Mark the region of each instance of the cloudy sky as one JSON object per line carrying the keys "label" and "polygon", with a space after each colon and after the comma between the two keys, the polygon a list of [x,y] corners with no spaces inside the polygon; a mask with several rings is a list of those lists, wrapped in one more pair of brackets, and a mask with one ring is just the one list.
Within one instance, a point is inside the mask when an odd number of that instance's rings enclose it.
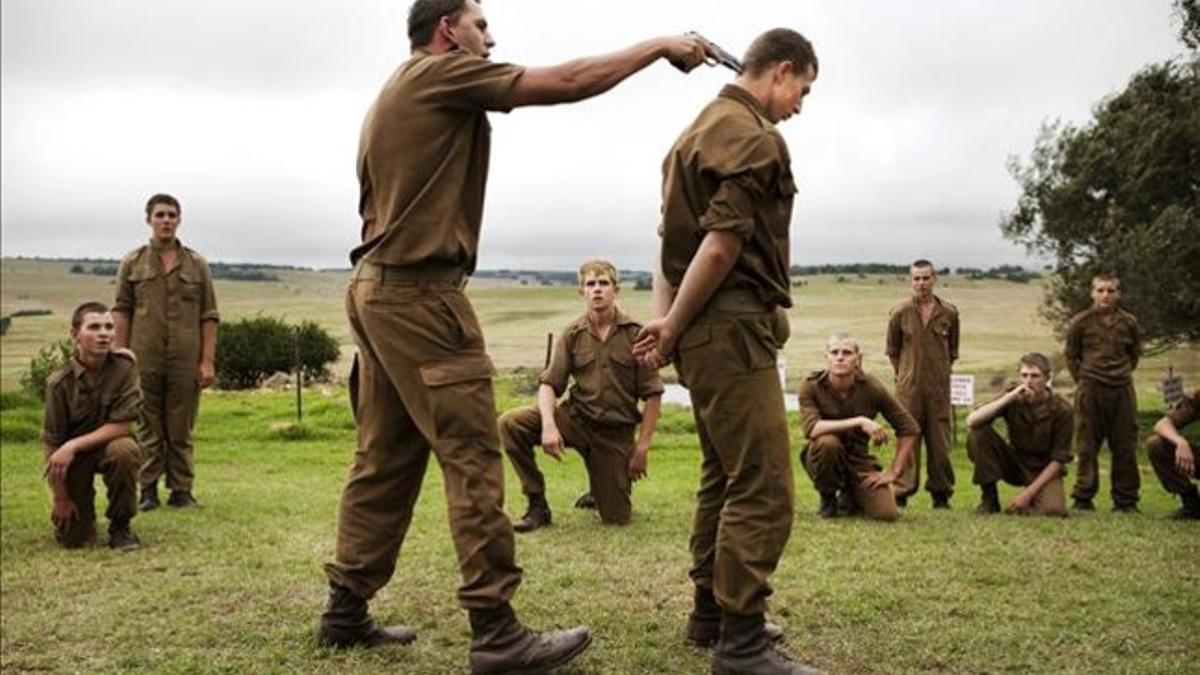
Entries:
{"label": "cloudy sky", "polygon": [[[2,0],[2,177],[0,193],[3,255],[118,256],[148,236],[140,208],[153,191],[173,192],[184,202],[183,240],[214,260],[342,266],[359,233],[354,159],[359,125],[379,86],[408,53],[404,23],[408,2],[304,0]],[[484,5],[498,42],[492,58],[536,66],[611,50],[650,36],[696,29],[736,54],[766,27],[793,26],[814,41],[822,71],[802,115],[783,124],[800,187],[792,231],[792,262],[906,261],[921,255],[953,266],[1023,262],[1024,252],[1000,238],[996,225],[1018,193],[1004,166],[1009,155],[1027,156],[1043,120],[1085,121],[1094,103],[1121,88],[1138,67],[1179,54],[1169,0],[938,0],[878,1],[720,0],[605,1],[489,0]],[[570,268],[586,255],[607,255],[626,268],[648,268],[655,253],[660,161],[677,134],[730,77],[728,71],[704,68],[687,77],[660,62],[603,97],[579,104],[493,115],[493,155],[480,267]]]}

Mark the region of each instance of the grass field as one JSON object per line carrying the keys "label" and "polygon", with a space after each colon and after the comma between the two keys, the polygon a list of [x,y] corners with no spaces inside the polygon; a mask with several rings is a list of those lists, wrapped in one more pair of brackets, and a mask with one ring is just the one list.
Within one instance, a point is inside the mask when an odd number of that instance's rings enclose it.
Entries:
{"label": "grass field", "polygon": [[[276,429],[294,413],[289,393],[206,393],[197,430],[197,492],[204,508],[182,512],[166,508],[137,517],[133,524],[147,545],[140,551],[120,555],[102,547],[79,551],[58,550],[51,537],[37,438],[40,409],[21,395],[4,394],[0,484],[0,602],[0,669],[5,673],[45,672],[274,673],[464,673],[469,630],[452,594],[458,579],[437,466],[431,465],[395,580],[372,603],[379,619],[413,623],[422,634],[412,647],[338,653],[316,649],[310,638],[326,592],[320,565],[331,557],[337,498],[355,443],[345,394],[309,391],[302,434]],[[1200,527],[1161,518],[1174,506],[1143,463],[1143,515],[1113,515],[1103,493],[1098,513],[1061,520],[975,516],[968,512],[977,498],[961,446],[954,453],[960,488],[951,512],[933,512],[922,495],[893,527],[851,519],[819,521],[812,486],[797,465],[797,516],[789,546],[773,582],[772,618],[786,628],[791,651],[835,673],[1195,673],[1200,659]],[[518,539],[518,560],[527,574],[514,602],[525,621],[540,628],[588,623],[597,635],[592,647],[567,673],[707,673],[707,653],[681,644],[681,629],[690,601],[686,544],[699,464],[690,413],[668,406],[651,456],[650,477],[635,490],[635,521],[626,528],[604,527],[570,505],[587,483],[578,457],[559,464],[544,462],[556,524]],[[499,382],[501,408],[531,401],[529,377],[508,375]],[[510,514],[524,507],[513,473],[506,470]],[[793,449],[800,447],[793,415]]]}
{"label": "grass field", "polygon": [[[278,428],[292,416],[292,394],[211,392],[204,395],[197,430],[197,494],[205,506],[193,511],[158,510],[134,520],[146,548],[123,556],[101,548],[70,552],[57,549],[49,532],[47,492],[41,480],[40,406],[13,390],[35,349],[64,334],[69,311],[83,299],[112,299],[111,278],[66,274],[70,264],[5,259],[0,311],[47,308],[52,316],[18,318],[2,341],[0,445],[0,672],[323,673],[346,672],[463,673],[469,632],[452,594],[458,579],[437,466],[432,463],[395,579],[372,604],[379,619],[413,623],[422,633],[415,646],[377,651],[326,652],[312,646],[312,632],[326,593],[321,566],[332,554],[336,501],[355,445],[344,387],[321,387],[307,393],[305,426],[298,432]],[[1142,515],[1110,514],[1105,471],[1099,512],[1060,521],[971,515],[976,498],[960,433],[954,456],[959,485],[953,512],[932,512],[925,497],[915,498],[899,524],[888,526],[847,519],[824,523],[811,515],[818,499],[797,463],[797,517],[788,549],[773,582],[772,618],[787,629],[791,651],[835,673],[1200,673],[1200,527],[1163,520],[1176,503],[1160,489],[1143,455]],[[597,641],[568,673],[707,673],[707,653],[681,645],[680,632],[690,601],[686,544],[700,463],[691,413],[668,405],[659,427],[647,480],[635,490],[635,521],[628,528],[606,528],[570,505],[587,484],[580,461],[545,462],[555,526],[518,539],[518,560],[528,573],[514,604],[535,628],[589,623]],[[951,279],[940,290],[962,312],[964,336],[958,371],[976,373],[981,397],[1003,380],[1019,353],[1033,349],[1057,352],[1057,343],[1036,316],[1039,286]],[[821,276],[798,288],[787,350],[789,389],[819,363],[823,340],[833,330],[848,330],[862,338],[870,372],[887,372],[881,345],[888,309],[908,293],[904,279],[877,277],[840,282]],[[532,401],[532,371],[542,364],[546,332],[559,330],[580,308],[572,289],[473,284],[469,287],[498,366],[501,409]],[[283,272],[281,283],[217,281],[219,303],[226,319],[265,313],[319,321],[351,351],[342,308],[346,273]],[[1144,360],[1137,375],[1145,431],[1163,407],[1154,387],[1170,364],[1192,387],[1200,382],[1200,349],[1179,349]],[[634,317],[648,315],[649,293],[626,290],[620,302]],[[507,471],[509,511],[518,516],[523,506],[514,475]],[[793,413],[793,452],[802,447]]]}

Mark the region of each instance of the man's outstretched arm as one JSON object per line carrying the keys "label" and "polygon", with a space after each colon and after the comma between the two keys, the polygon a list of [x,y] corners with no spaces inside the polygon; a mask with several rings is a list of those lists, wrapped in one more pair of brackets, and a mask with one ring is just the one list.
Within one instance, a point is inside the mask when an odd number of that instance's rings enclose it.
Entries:
{"label": "man's outstretched arm", "polygon": [[635,73],[645,68],[659,59],[664,58],[683,70],[689,71],[704,61],[706,53],[703,41],[694,36],[674,36],[651,39],[613,53],[576,59],[555,66],[528,68],[516,81],[511,91],[509,103],[514,107],[557,104],[583,100],[604,93]]}

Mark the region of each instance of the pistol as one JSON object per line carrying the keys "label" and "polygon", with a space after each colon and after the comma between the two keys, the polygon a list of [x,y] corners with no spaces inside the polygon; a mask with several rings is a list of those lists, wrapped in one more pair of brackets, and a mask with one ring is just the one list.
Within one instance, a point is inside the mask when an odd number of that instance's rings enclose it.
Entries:
{"label": "pistol", "polygon": [[732,70],[739,75],[744,72],[744,66],[740,59],[739,59],[699,33],[695,31],[689,31],[687,35],[695,37],[703,43],[706,48],[707,55],[704,62],[710,66],[722,65]]}

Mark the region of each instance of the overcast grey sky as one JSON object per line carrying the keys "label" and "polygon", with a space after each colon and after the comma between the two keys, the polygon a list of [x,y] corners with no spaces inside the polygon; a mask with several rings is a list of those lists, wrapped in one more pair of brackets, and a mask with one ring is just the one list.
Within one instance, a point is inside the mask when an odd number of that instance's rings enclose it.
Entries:
{"label": "overcast grey sky", "polygon": [[[140,208],[153,191],[174,192],[184,203],[182,239],[212,259],[342,267],[359,234],[354,159],[359,125],[380,84],[407,55],[406,0],[345,2],[293,0],[2,0],[2,183],[0,181],[3,255],[118,256],[148,236]],[[546,0],[488,0],[484,5],[498,43],[492,59],[538,66],[614,49],[653,35],[698,30],[736,54],[767,27],[792,26],[813,40],[822,67],[803,114],[783,124],[799,186],[792,233],[792,262],[906,261],[922,255],[950,265],[987,265],[1024,261],[1024,252],[1000,238],[996,224],[1018,193],[1004,166],[1009,154],[1027,156],[1043,120],[1085,121],[1097,100],[1122,88],[1137,68],[1179,54],[1169,0],[850,1],[716,0],[567,2]],[[493,156],[479,267],[571,268],[584,256],[606,255],[625,268],[649,268],[655,253],[660,161],[677,134],[728,79],[729,71],[704,68],[687,77],[660,62],[603,97],[579,104],[493,115]]]}

